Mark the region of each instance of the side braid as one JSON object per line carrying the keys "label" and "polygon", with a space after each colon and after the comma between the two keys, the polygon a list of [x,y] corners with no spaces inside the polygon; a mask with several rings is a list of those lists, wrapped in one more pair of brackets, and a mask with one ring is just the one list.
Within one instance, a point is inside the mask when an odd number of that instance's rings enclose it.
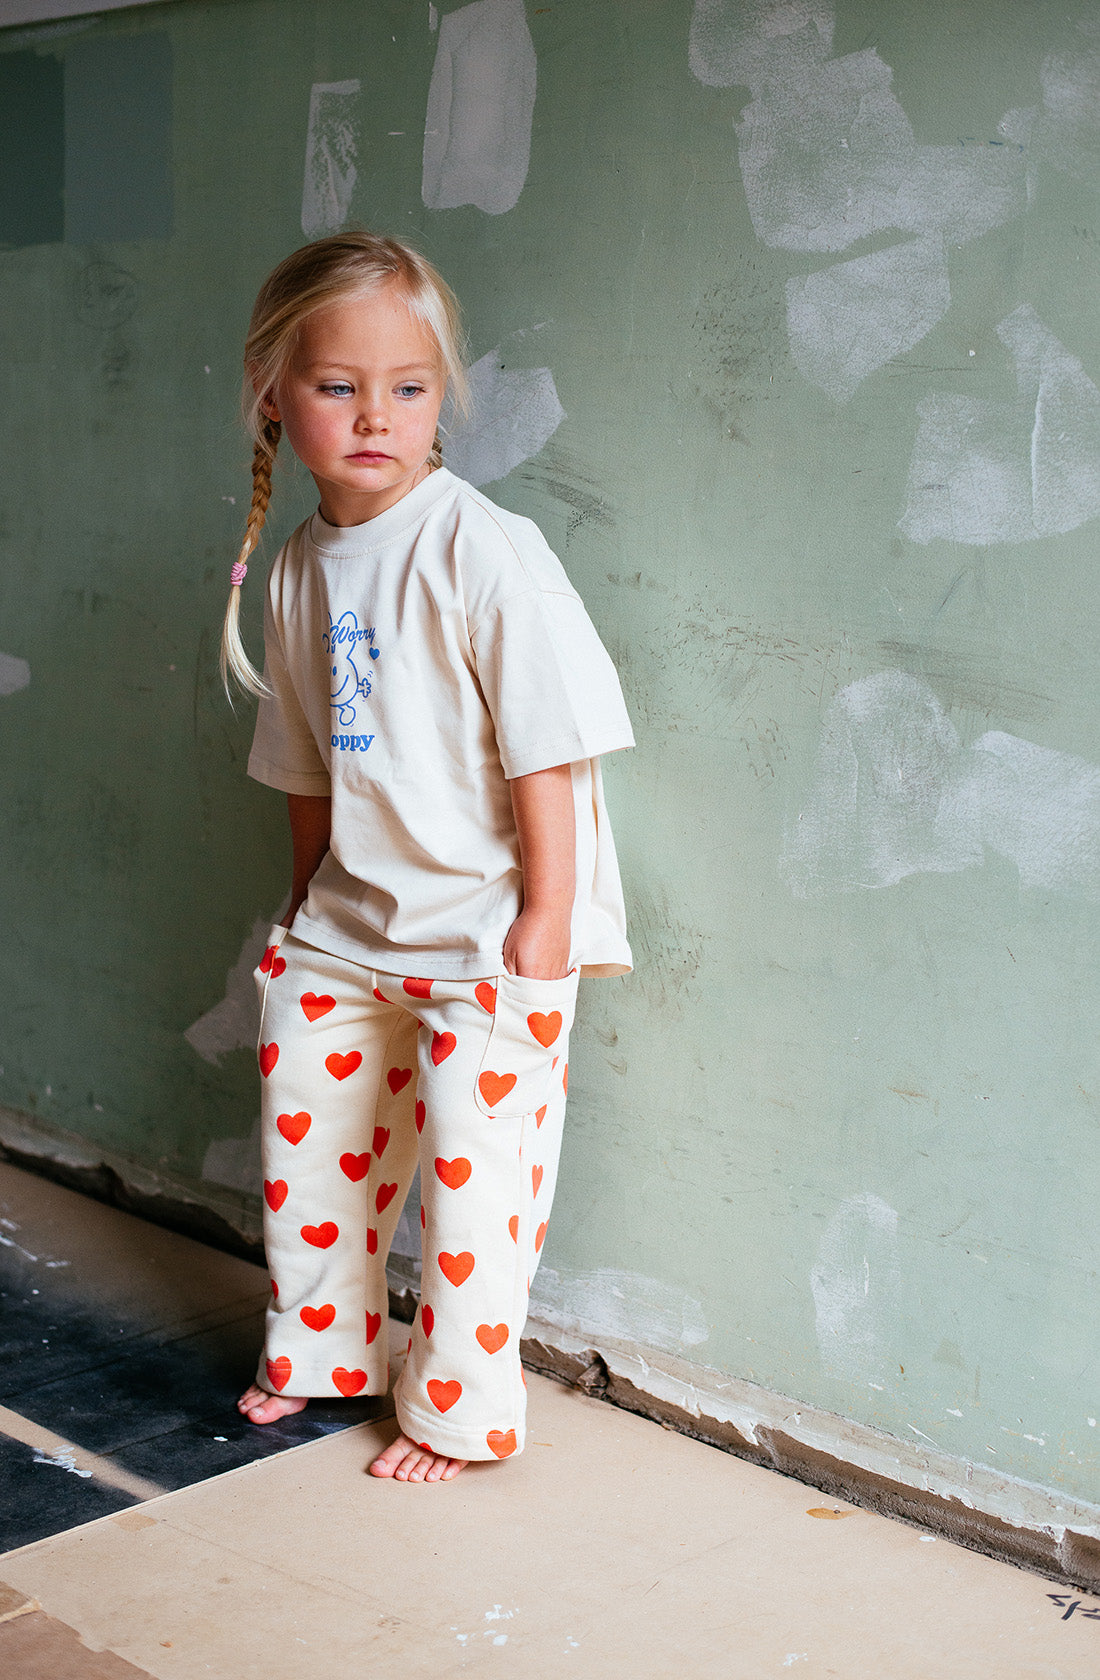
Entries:
{"label": "side braid", "polygon": [[258,542],[264,526],[272,492],[271,473],[282,430],[280,422],[264,416],[261,429],[261,439],[255,443],[252,468],[252,497],[242,545],[231,573],[231,587],[223,628],[220,655],[220,669],[224,687],[231,698],[230,677],[244,690],[258,696],[265,696],[269,691],[248,656],[243,644],[239,626],[240,592],[247,570],[247,562]]}

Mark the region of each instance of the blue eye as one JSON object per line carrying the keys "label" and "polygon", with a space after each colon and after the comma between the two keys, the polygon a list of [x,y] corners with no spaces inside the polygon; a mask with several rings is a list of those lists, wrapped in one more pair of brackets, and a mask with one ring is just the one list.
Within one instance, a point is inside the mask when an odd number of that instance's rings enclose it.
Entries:
{"label": "blue eye", "polygon": [[343,396],[351,394],[352,389],[351,385],[346,382],[332,382],[321,387],[322,393],[335,396]]}
{"label": "blue eye", "polygon": [[408,398],[418,396],[422,391],[423,387],[413,384],[408,384],[398,387],[398,393],[400,396]]}

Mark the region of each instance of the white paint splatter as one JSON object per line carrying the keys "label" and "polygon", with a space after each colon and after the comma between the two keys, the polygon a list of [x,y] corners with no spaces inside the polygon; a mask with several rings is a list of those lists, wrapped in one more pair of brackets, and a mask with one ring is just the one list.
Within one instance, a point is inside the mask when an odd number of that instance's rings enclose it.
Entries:
{"label": "white paint splatter", "polygon": [[706,1342],[710,1331],[699,1302],[661,1281],[623,1270],[604,1268],[586,1272],[556,1271],[543,1264],[532,1285],[531,1308],[533,1315],[559,1328],[584,1335],[608,1336],[672,1353]]}
{"label": "white paint splatter", "polygon": [[864,1382],[881,1375],[881,1344],[896,1316],[898,1280],[897,1243],[897,1213],[889,1204],[868,1191],[845,1198],[827,1225],[810,1279],[815,1306],[816,1333],[824,1367],[833,1375]]}
{"label": "white paint splatter", "polygon": [[246,1193],[260,1194],[262,1189],[261,1144],[260,1120],[257,1116],[247,1137],[212,1140],[205,1151],[201,1176],[204,1180]]}
{"label": "white paint splatter", "polygon": [[839,401],[846,401],[867,376],[922,340],[946,313],[951,299],[943,240],[923,239],[905,243],[787,282],[787,322],[793,358],[803,376]]}
{"label": "white paint splatter", "polygon": [[907,506],[900,528],[922,545],[938,538],[975,545],[1022,542],[1071,530],[1100,514],[1100,392],[1079,362],[1046,327],[1029,305],[1022,305],[1001,321],[996,331],[1015,363],[1017,397],[1010,402],[935,393],[918,407],[920,422],[910,469]]}
{"label": "white paint splatter", "polygon": [[301,213],[301,227],[307,238],[312,239],[339,231],[347,219],[356,180],[357,115],[355,102],[360,91],[359,79],[316,84],[311,89]]}
{"label": "white paint splatter", "polygon": [[422,197],[428,209],[445,209],[471,204],[494,216],[513,209],[522,191],[528,171],[537,77],[536,57],[521,0],[476,0],[442,18],[427,105],[423,156]]}
{"label": "white paint splatter", "polygon": [[33,1456],[33,1463],[60,1468],[85,1479],[92,1477],[93,1473],[91,1469],[78,1467],[71,1451],[60,1451],[50,1456],[36,1449]]}
{"label": "white paint splatter", "polygon": [[510,369],[503,365],[502,347],[498,345],[468,369],[471,405],[471,417],[445,433],[444,456],[447,467],[461,477],[478,486],[501,479],[520,464],[538,454],[565,418],[550,368]]}
{"label": "white paint splatter", "polygon": [[253,974],[263,954],[272,924],[272,918],[260,918],[255,923],[241,950],[240,956],[226,976],[226,991],[222,1000],[207,1011],[182,1034],[192,1048],[207,1062],[216,1064],[230,1051],[255,1045],[259,1027],[258,1005]]}
{"label": "white paint splatter", "polygon": [[785,838],[780,868],[798,897],[889,886],[913,874],[959,871],[982,864],[987,848],[1017,865],[1021,884],[1100,900],[1100,768],[1084,760],[998,731],[986,733],[966,748],[933,691],[925,682],[901,671],[886,671],[853,683],[839,693],[826,712],[809,796]]}
{"label": "white paint splatter", "polygon": [[15,655],[0,652],[0,696],[11,695],[29,686],[31,679],[31,672],[29,662]]}

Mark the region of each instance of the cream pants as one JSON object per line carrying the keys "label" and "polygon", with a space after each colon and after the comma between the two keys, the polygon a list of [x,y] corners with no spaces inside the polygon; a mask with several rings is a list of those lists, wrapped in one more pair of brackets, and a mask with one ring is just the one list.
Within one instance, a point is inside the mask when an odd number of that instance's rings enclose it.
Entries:
{"label": "cream pants", "polygon": [[278,927],[259,967],[265,1242],[273,1292],[257,1383],[270,1392],[317,1396],[381,1394],[388,1388],[386,1258],[415,1168],[421,1165],[422,1293],[406,1364],[394,1392],[402,1432],[431,1451],[467,1459],[503,1458],[523,1449],[525,1389],[518,1351],[530,1286],[545,1236],[557,1171],[567,1088],[567,1049],[578,976],[548,982],[511,976],[462,981],[424,980],[380,973],[310,947]]}

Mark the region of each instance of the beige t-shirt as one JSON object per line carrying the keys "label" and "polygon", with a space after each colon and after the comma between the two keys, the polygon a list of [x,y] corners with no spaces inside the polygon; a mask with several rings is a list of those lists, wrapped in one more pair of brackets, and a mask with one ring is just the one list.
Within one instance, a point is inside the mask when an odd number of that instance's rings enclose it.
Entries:
{"label": "beige t-shirt", "polygon": [[634,744],[617,676],[576,591],[533,522],[499,508],[445,469],[439,469],[392,507],[361,526],[333,528],[317,514],[296,531],[274,559],[267,592],[265,677],[274,697],[261,701],[248,769],[253,778],[288,793],[332,796],[331,843],[293,925],[296,936],[323,950],[390,973],[456,979],[500,974],[504,939],[522,904],[522,878],[508,779],[570,762],[577,822],[577,888],[572,927],[572,963],[588,974],[621,974],[631,967],[618,865],[602,794],[599,755]]}

